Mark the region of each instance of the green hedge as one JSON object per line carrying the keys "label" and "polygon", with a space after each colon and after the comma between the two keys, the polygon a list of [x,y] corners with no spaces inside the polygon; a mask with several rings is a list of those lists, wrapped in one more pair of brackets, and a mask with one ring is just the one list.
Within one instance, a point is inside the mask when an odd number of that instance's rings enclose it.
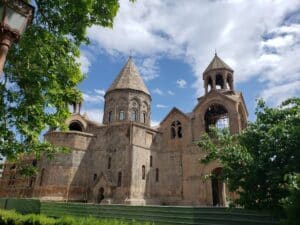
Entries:
{"label": "green hedge", "polygon": [[93,217],[85,218],[81,218],[65,217],[57,219],[46,217],[48,216],[42,215],[32,214],[22,215],[13,211],[5,210],[1,210],[0,208],[0,224],[3,225],[142,225],[140,224],[147,225],[155,225],[152,223],[148,222],[144,223],[131,221],[114,220],[102,219],[91,218]]}
{"label": "green hedge", "polygon": [[6,209],[10,210],[12,209],[18,212],[23,214],[27,214],[31,213],[38,214],[40,213],[40,209],[41,205],[40,200],[34,199],[26,199],[8,198],[1,198],[0,201],[0,209]]}

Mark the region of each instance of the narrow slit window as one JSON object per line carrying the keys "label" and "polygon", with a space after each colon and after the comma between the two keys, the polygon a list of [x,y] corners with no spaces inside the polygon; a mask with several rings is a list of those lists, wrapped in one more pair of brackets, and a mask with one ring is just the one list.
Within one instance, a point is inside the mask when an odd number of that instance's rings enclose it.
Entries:
{"label": "narrow slit window", "polygon": [[119,172],[118,175],[118,179],[117,186],[120,187],[121,187],[122,183],[122,172]]}
{"label": "narrow slit window", "polygon": [[108,117],[108,121],[111,122],[112,122],[113,118],[113,113],[114,112],[110,111]]}
{"label": "narrow slit window", "polygon": [[155,175],[156,179],[156,182],[159,182],[159,170],[160,169],[156,168],[156,177]]}
{"label": "narrow slit window", "polygon": [[154,166],[153,165],[153,158],[154,157],[150,156],[150,167]]}
{"label": "narrow slit window", "polygon": [[110,169],[111,169],[111,157],[109,157],[108,160],[108,164],[107,168]]}
{"label": "narrow slit window", "polygon": [[142,180],[145,180],[145,166],[143,164],[142,169]]}

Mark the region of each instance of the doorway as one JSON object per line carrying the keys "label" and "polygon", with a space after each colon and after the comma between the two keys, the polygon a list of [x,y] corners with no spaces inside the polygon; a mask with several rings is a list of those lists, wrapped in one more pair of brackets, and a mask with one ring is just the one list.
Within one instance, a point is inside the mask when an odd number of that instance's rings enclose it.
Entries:
{"label": "doorway", "polygon": [[97,203],[98,201],[99,205],[104,198],[104,189],[105,188],[101,187],[98,192]]}
{"label": "doorway", "polygon": [[217,168],[212,171],[211,185],[212,183],[212,192],[213,206],[223,206],[224,204],[223,198],[224,198],[223,194],[224,186],[223,182],[221,178],[222,168]]}

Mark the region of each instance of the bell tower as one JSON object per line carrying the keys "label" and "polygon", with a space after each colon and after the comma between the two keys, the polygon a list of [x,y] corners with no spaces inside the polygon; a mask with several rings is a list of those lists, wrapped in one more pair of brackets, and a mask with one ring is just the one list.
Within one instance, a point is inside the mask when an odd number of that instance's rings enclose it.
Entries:
{"label": "bell tower", "polygon": [[206,69],[203,74],[205,93],[206,94],[211,91],[229,91],[227,90],[234,92],[233,69],[230,68],[223,60],[219,58],[217,54],[215,52],[215,56]]}
{"label": "bell tower", "polygon": [[195,123],[200,125],[194,132],[196,137],[200,136],[202,132],[210,132],[211,126],[220,129],[228,128],[232,134],[241,132],[246,127],[248,114],[245,102],[242,93],[234,89],[234,70],[230,67],[216,54],[215,55],[203,73],[205,93],[202,97],[198,98],[198,104],[194,110],[196,116]]}

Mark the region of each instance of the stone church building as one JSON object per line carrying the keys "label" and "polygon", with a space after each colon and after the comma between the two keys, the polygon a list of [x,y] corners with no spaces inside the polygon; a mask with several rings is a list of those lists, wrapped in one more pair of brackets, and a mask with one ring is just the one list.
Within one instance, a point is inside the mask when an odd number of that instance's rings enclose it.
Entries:
{"label": "stone church building", "polygon": [[[105,97],[103,122],[99,123],[90,120],[80,113],[80,104],[74,104],[74,112],[66,122],[70,131],[48,131],[44,139],[58,146],[68,146],[72,151],[66,154],[60,153],[52,160],[44,158],[38,161],[32,161],[39,169],[37,176],[26,180],[18,179],[17,168],[7,163],[4,169],[0,190],[0,196],[9,196],[34,197],[47,200],[91,202],[105,204],[126,204],[143,205],[148,204],[171,205],[227,205],[227,197],[235,195],[227,191],[225,185],[216,178],[222,172],[222,166],[215,162],[205,165],[198,162],[204,154],[196,144],[202,134],[208,131],[210,126],[215,126],[221,129],[228,127],[231,133],[238,133],[246,127],[248,114],[242,94],[234,89],[234,71],[216,55],[203,73],[205,94],[197,99],[197,103],[191,112],[186,113],[175,107],[168,113],[158,126],[150,127],[151,111],[151,96],[131,57],[127,62],[119,74],[106,92]],[[216,174],[215,178],[208,180],[203,177],[211,173]]]}

